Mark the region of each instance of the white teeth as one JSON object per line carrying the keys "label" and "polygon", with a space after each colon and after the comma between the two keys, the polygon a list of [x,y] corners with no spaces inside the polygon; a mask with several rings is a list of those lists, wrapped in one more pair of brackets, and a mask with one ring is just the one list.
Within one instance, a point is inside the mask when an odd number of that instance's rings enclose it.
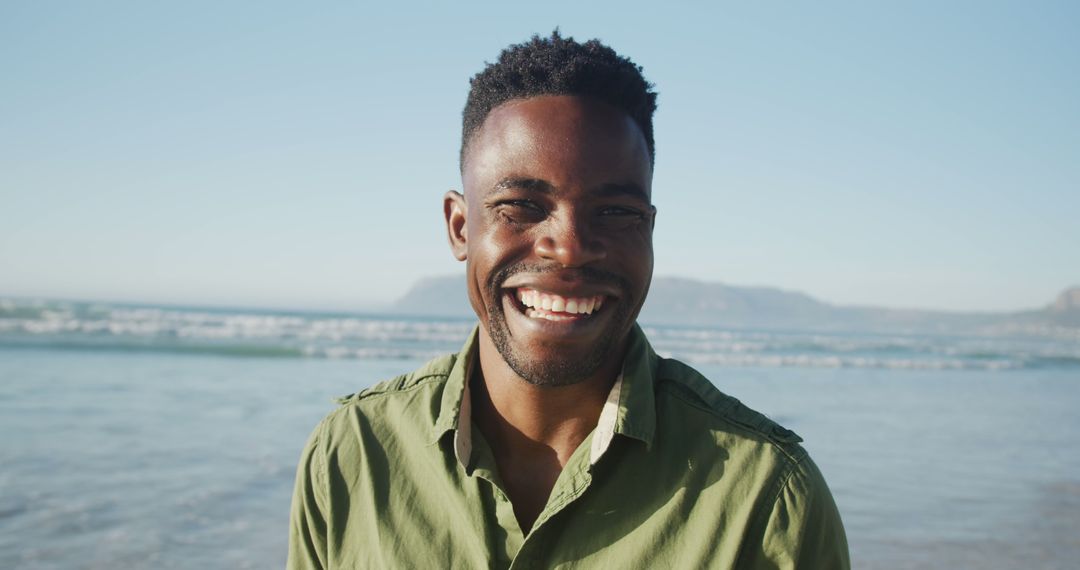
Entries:
{"label": "white teeth", "polygon": [[530,308],[526,310],[526,316],[532,318],[539,318],[551,321],[560,321],[571,320],[574,318],[568,316],[542,312],[535,309]]}
{"label": "white teeth", "polygon": [[[527,307],[541,310],[531,310],[526,312],[528,316],[536,318],[544,318],[550,320],[564,320],[571,317],[566,315],[585,314],[590,314],[597,310],[601,307],[604,297],[600,295],[589,297],[575,297],[569,298],[551,294],[545,294],[533,289],[522,288],[517,290],[518,300]],[[562,314],[548,314],[549,312]]]}

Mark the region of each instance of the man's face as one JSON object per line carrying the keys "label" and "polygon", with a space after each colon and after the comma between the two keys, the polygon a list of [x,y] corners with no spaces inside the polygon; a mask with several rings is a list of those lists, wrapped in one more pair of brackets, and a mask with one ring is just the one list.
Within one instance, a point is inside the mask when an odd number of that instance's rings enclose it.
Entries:
{"label": "man's face", "polygon": [[624,113],[601,102],[570,96],[544,96],[511,101],[493,110],[468,144],[463,171],[464,196],[448,193],[445,208],[452,247],[458,259],[466,259],[469,297],[484,330],[505,362],[522,378],[536,385],[563,385],[581,382],[602,368],[617,370],[627,336],[647,295],[653,267],[652,234],[655,211],[651,204],[651,166],[645,139],[639,127]]}

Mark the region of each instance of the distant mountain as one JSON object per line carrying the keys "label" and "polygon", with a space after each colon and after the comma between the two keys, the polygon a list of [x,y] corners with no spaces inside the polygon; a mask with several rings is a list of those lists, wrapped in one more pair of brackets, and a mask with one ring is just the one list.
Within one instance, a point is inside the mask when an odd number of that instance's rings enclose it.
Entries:
{"label": "distant mountain", "polygon": [[781,326],[794,322],[814,323],[829,319],[834,308],[803,293],[765,287],[739,287],[675,277],[660,277],[653,280],[648,297],[640,318],[644,322],[677,325],[681,324],[710,325],[721,323],[726,326]]}
{"label": "distant mountain", "polygon": [[[1060,328],[1080,328],[1080,286],[1063,291],[1054,302],[1042,309],[1009,313],[929,311],[834,305],[817,300],[804,293],[767,287],[742,287],[675,277],[656,277],[653,281],[640,317],[641,322],[649,324],[746,328],[783,328],[821,330],[845,330],[987,334],[1053,334]],[[470,317],[475,314],[468,305],[464,276],[428,277],[416,283],[392,307],[393,312],[417,315],[453,317]]]}
{"label": "distant mountain", "polygon": [[1051,305],[1045,310],[1053,322],[1064,326],[1080,327],[1080,285],[1064,290]]}
{"label": "distant mountain", "polygon": [[466,317],[475,316],[468,302],[465,277],[461,275],[450,276],[428,277],[418,281],[401,297],[392,306],[393,312],[402,314],[447,317]]}

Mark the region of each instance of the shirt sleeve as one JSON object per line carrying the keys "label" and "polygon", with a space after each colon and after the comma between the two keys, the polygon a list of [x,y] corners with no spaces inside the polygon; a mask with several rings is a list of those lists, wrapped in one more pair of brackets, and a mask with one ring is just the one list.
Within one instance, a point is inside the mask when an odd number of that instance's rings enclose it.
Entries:
{"label": "shirt sleeve", "polygon": [[323,425],[321,423],[310,436],[303,451],[299,462],[291,505],[287,570],[310,570],[327,568],[327,546],[325,453],[320,444],[320,433]]}
{"label": "shirt sleeve", "polygon": [[748,548],[747,568],[762,569],[830,569],[849,570],[850,564],[848,547],[844,528],[835,502],[821,473],[809,457],[803,457],[782,488],[765,523],[761,545]]}

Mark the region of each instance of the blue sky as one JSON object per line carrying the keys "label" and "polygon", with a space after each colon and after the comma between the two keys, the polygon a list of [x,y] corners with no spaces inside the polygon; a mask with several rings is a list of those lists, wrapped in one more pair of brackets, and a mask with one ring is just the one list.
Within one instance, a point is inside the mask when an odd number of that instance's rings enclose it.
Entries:
{"label": "blue sky", "polygon": [[660,93],[656,125],[656,274],[801,290],[828,302],[960,310],[1002,310],[1041,306],[1080,278],[1080,6],[1073,2],[568,3],[417,3],[133,2],[6,2],[0,10],[0,295],[359,310],[391,301],[419,277],[463,271],[447,250],[441,215],[441,195],[460,184],[456,159],[467,80],[505,46],[554,29],[581,40],[597,36],[640,64]]}

